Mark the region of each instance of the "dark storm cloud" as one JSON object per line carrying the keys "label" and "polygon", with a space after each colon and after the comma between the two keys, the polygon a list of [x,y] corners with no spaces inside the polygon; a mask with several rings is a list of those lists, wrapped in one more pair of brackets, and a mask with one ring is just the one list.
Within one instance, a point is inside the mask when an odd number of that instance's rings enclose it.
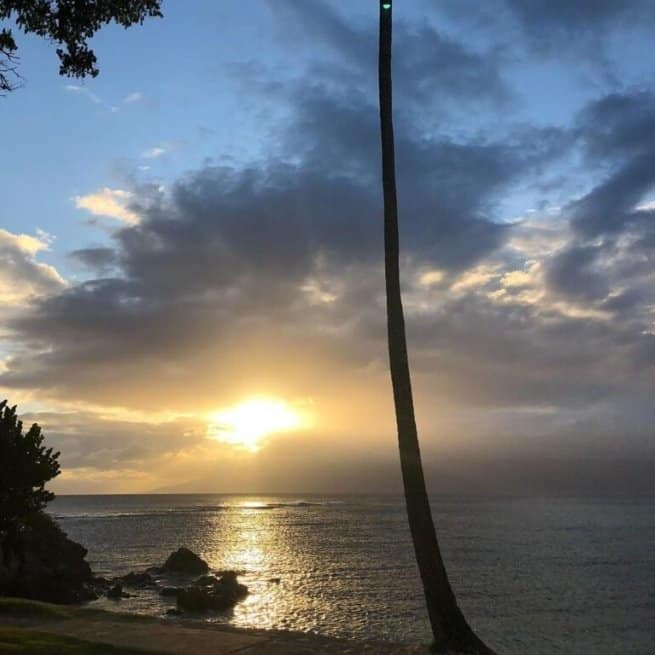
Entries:
{"label": "dark storm cloud", "polygon": [[[632,92],[610,94],[591,103],[578,116],[575,132],[590,166],[603,171],[603,177],[592,190],[569,205],[567,212],[578,239],[549,262],[547,277],[551,288],[558,292],[592,301],[603,300],[612,288],[621,289],[622,302],[616,297],[606,301],[604,307],[626,311],[630,304],[626,300],[644,294],[639,288],[646,285],[642,277],[652,271],[655,244],[652,239],[654,211],[639,206],[655,188],[655,99],[650,92],[636,90]],[[630,243],[630,254],[611,267],[604,266],[603,262],[616,257],[617,248],[627,239]]]}
{"label": "dark storm cloud", "polygon": [[625,82],[623,63],[628,63],[629,54],[622,51],[617,59],[617,50],[630,47],[628,39],[652,38],[655,28],[655,6],[651,0],[487,0],[481,3],[474,0],[442,0],[438,3],[425,0],[425,11],[433,14],[437,19],[452,18],[462,34],[483,34],[494,43],[506,62],[524,62],[527,55],[538,67],[555,63],[570,66],[576,71],[577,82],[586,86],[591,82],[602,87],[609,85],[619,89]]}
{"label": "dark storm cloud", "polygon": [[102,247],[90,247],[73,251],[68,255],[71,259],[81,264],[85,267],[94,271],[99,274],[105,274],[113,268],[117,264],[116,253],[112,248]]}
{"label": "dark storm cloud", "polygon": [[652,151],[655,138],[655,99],[651,91],[635,90],[631,92],[613,92],[591,103],[581,111],[577,119],[577,127],[587,153],[589,164],[600,158],[612,161],[621,157],[641,155],[646,152]]}
{"label": "dark storm cloud", "polygon": [[573,2],[566,0],[505,0],[506,4],[515,14],[526,28],[535,34],[545,35],[552,32],[570,36],[575,34],[591,32],[603,28],[619,26],[623,21],[652,21],[655,17],[655,7],[650,0],[577,0]]}
{"label": "dark storm cloud", "polygon": [[177,290],[187,293],[209,289],[222,289],[232,283],[245,284],[256,280],[272,285],[298,281],[312,268],[314,255],[321,249],[349,258],[354,254],[368,256],[376,240],[371,237],[378,209],[376,200],[367,188],[339,172],[273,163],[258,170],[235,171],[221,168],[207,168],[179,181],[173,186],[169,199],[154,207],[146,208],[143,225],[118,233],[123,265],[129,277],[146,289],[159,294]]}
{"label": "dark storm cloud", "polygon": [[552,258],[549,263],[546,276],[546,282],[551,288],[560,293],[585,300],[597,300],[606,298],[610,288],[609,283],[603,274],[593,269],[599,255],[599,248],[591,246],[582,246],[574,245],[562,251]]}
{"label": "dark storm cloud", "polygon": [[578,117],[578,131],[587,159],[593,164],[601,163],[610,168],[609,175],[589,193],[572,205],[572,224],[584,237],[593,237],[605,233],[620,232],[626,224],[640,222],[647,217],[642,213],[636,214],[634,210],[639,202],[655,185],[655,99],[651,93],[637,91],[623,94],[614,93],[592,103]]}
{"label": "dark storm cloud", "polygon": [[622,166],[605,181],[600,184],[584,197],[572,205],[572,225],[583,237],[594,237],[602,234],[620,232],[628,222],[638,222],[644,218],[643,214],[635,213],[636,206],[649,190],[655,186],[655,146],[652,151],[634,158],[626,164]]}
{"label": "dark storm cloud", "polygon": [[[492,221],[495,200],[508,185],[536,174],[570,147],[571,137],[563,130],[548,128],[517,127],[510,138],[498,140],[481,138],[461,141],[442,134],[423,135],[412,120],[397,120],[395,137],[399,202],[403,217],[401,232],[403,243],[412,251],[447,269],[459,269],[469,266],[499,246],[506,236],[506,228]],[[355,88],[352,93],[336,94],[321,85],[301,85],[293,89],[293,119],[287,142],[292,152],[305,154],[303,166],[316,171],[318,177],[346,175],[367,189],[374,199],[372,205],[379,216],[379,131],[377,106]],[[337,232],[342,235],[349,234],[346,228]],[[351,228],[357,224],[347,221]]]}
{"label": "dark storm cloud", "polygon": [[[467,100],[477,104],[483,102],[505,102],[512,95],[500,74],[500,59],[496,52],[478,53],[432,28],[427,23],[417,26],[399,20],[394,27],[394,40],[397,45],[394,51],[394,63],[395,87],[398,95],[403,101],[420,105],[423,112],[433,108],[427,102],[446,103]],[[365,28],[359,29],[352,25],[327,3],[319,1],[286,0],[275,3],[274,16],[285,23],[285,35],[291,27],[301,43],[309,41],[313,50],[318,43],[327,48],[354,73],[362,75],[363,84],[370,88],[376,72],[378,39],[376,29]]]}

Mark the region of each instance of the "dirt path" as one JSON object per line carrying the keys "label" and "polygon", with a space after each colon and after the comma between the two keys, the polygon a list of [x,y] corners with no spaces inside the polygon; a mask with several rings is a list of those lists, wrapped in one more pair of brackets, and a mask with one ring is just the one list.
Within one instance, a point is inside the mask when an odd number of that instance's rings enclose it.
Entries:
{"label": "dirt path", "polygon": [[243,630],[153,619],[136,618],[106,612],[61,619],[45,619],[41,617],[16,617],[0,616],[0,625],[10,625],[117,646],[138,648],[174,655],[231,655],[235,654],[252,655],[428,655],[428,648],[396,645],[382,642],[357,642],[289,632],[275,632]]}

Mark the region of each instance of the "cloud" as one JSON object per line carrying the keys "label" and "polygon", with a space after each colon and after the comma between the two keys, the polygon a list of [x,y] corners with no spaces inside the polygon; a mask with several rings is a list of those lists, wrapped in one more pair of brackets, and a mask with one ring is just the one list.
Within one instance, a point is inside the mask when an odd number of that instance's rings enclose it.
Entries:
{"label": "cloud", "polygon": [[112,270],[118,263],[116,253],[113,249],[105,247],[90,247],[73,251],[69,255],[70,258],[80,263],[85,267],[94,271],[99,274],[105,274]]}
{"label": "cloud", "polygon": [[[541,78],[546,88],[566,94],[561,105],[567,106],[585,96],[592,97],[597,89],[611,87],[618,88],[628,84],[639,67],[634,65],[632,46],[644,40],[652,39],[655,22],[655,9],[651,0],[580,0],[574,3],[563,0],[490,0],[480,3],[469,0],[444,0],[439,3],[424,2],[424,11],[440,24],[452,29],[466,42],[492,44],[491,52],[499,58],[511,78],[513,72],[527,64],[534,79]],[[554,77],[544,73],[550,68]],[[568,86],[573,77],[575,88]],[[542,109],[548,102],[541,98]]]}
{"label": "cloud", "polygon": [[62,412],[47,410],[22,415],[24,422],[36,422],[47,427],[48,443],[62,452],[62,464],[68,469],[87,469],[91,467],[100,470],[141,466],[157,457],[165,458],[200,445],[205,439],[206,426],[195,418],[141,419],[108,415],[97,411],[79,409]]}
{"label": "cloud", "polygon": [[430,286],[436,284],[440,282],[444,279],[444,275],[443,271],[435,270],[428,270],[421,273],[419,277],[419,284],[426,286]]}
{"label": "cloud", "polygon": [[51,238],[43,232],[39,233],[35,236],[24,234],[16,234],[0,228],[0,306],[5,307],[18,305],[34,297],[55,293],[66,287],[66,282],[53,266],[37,261],[38,254],[49,249]]}
{"label": "cloud", "polygon": [[589,300],[604,299],[610,291],[608,281],[603,274],[593,269],[597,261],[598,249],[590,246],[573,245],[557,253],[548,263],[547,276],[547,283],[556,290],[564,294]]}
{"label": "cloud", "polygon": [[140,218],[138,214],[129,207],[132,200],[132,193],[128,191],[120,189],[112,189],[105,187],[95,192],[81,196],[76,196],[73,198],[75,205],[78,209],[85,209],[95,216],[101,216],[113,218],[122,222],[129,224],[135,224],[139,222]]}
{"label": "cloud", "polygon": [[600,178],[587,193],[571,202],[564,209],[574,234],[545,265],[547,283],[553,292],[570,297],[585,298],[595,310],[619,312],[625,320],[631,313],[645,332],[651,331],[652,315],[648,310],[651,294],[646,291],[651,283],[655,251],[653,218],[655,213],[647,200],[655,187],[655,121],[655,100],[650,92],[636,91],[608,94],[590,103],[577,117],[576,131],[585,156],[592,166],[600,166]]}
{"label": "cloud", "polygon": [[[86,97],[90,102],[103,108],[112,113],[116,113],[120,111],[121,107],[107,102],[103,98],[92,91],[86,85],[72,84],[67,84],[63,87],[67,92],[80,95]],[[144,94],[140,91],[135,91],[125,96],[122,100],[120,104],[127,105],[138,103],[144,100]]]}
{"label": "cloud", "polygon": [[[476,103],[504,104],[512,95],[501,75],[499,54],[493,50],[478,52],[434,29],[425,22],[419,26],[400,21],[394,27],[395,52],[394,56],[395,88],[398,97],[423,106],[423,112],[430,106],[456,103],[465,100]],[[273,15],[277,21],[284,24],[284,39],[292,34],[298,47],[305,47],[314,52],[327,50],[337,63],[346,67],[347,74],[356,78],[359,86],[368,85],[374,77],[377,36],[376,30],[357,28],[327,2],[303,2],[299,0],[285,0],[275,3]],[[315,72],[324,72],[325,68],[317,62]]]}
{"label": "cloud", "polygon": [[[158,409],[168,402],[169,388],[176,388],[177,402],[209,407],[217,402],[216,387],[236,395],[269,386],[295,398],[346,376],[352,380],[346,387],[351,397],[382,396],[386,390],[379,179],[378,110],[349,78],[336,93],[334,74],[326,71],[308,84],[288,83],[284,90],[290,111],[288,127],[280,130],[276,157],[245,167],[207,166],[183,176],[164,190],[137,186],[129,190],[129,209],[142,219],[117,231],[111,249],[79,251],[73,256],[105,273],[34,305],[12,324],[18,336],[32,345],[33,355],[9,363],[2,379],[18,388],[38,388],[54,397],[76,396],[90,402]],[[554,341],[546,348],[553,325],[584,339],[610,311],[586,304],[587,298],[562,297],[545,282],[546,259],[569,243],[570,231],[565,236],[533,221],[512,225],[495,220],[497,199],[518,183],[528,183],[578,139],[565,130],[516,126],[510,139],[417,132],[412,122],[400,119],[396,131],[398,178],[405,279],[417,281],[409,290],[409,319],[420,367],[426,372],[422,385],[444,401],[463,406],[513,402],[518,405],[576,404],[589,396],[572,382]],[[615,387],[593,384],[587,388],[593,397],[610,394]],[[530,278],[522,285],[509,283],[518,270]],[[365,393],[356,385],[360,371],[366,371]],[[474,332],[460,340],[461,322]]]}
{"label": "cloud", "polygon": [[146,150],[142,152],[141,157],[147,159],[153,159],[158,158],[162,156],[168,152],[168,148],[163,146],[156,146]]}
{"label": "cloud", "polygon": [[162,143],[147,149],[142,152],[140,156],[144,159],[158,159],[183,147],[185,142],[180,140]]}
{"label": "cloud", "polygon": [[601,182],[582,198],[571,204],[572,224],[581,235],[590,237],[619,232],[629,224],[648,222],[648,208],[640,205],[641,201],[655,186],[655,98],[651,92],[636,90],[624,93],[611,93],[589,104],[578,116],[577,129],[588,161],[597,163],[602,162],[609,171]]}
{"label": "cloud", "polygon": [[[176,388],[177,402],[209,406],[216,401],[215,385],[227,387],[237,395],[252,390],[252,381],[278,388],[295,397],[323,385],[319,380],[383,366],[384,338],[379,208],[366,183],[315,171],[311,155],[306,166],[273,165],[258,171],[208,167],[179,180],[166,191],[134,190],[134,205],[144,220],[115,233],[114,248],[77,252],[91,264],[115,266],[116,277],[94,279],[39,302],[11,325],[37,354],[22,358],[19,371],[10,360],[3,381],[16,387],[34,387],[63,398],[71,395],[92,402],[160,408],[168,402],[169,388]],[[622,389],[631,389],[636,398],[645,391],[649,359],[635,354],[648,351],[643,296],[626,295],[633,282],[648,291],[646,270],[627,272],[629,243],[603,253],[577,243],[575,233],[561,227],[562,217],[534,219],[502,228],[506,237],[476,258],[452,259],[419,242],[423,224],[406,223],[409,260],[405,265],[405,279],[417,282],[408,292],[408,325],[424,392],[456,405],[573,406],[604,402]],[[619,326],[609,320],[619,311],[627,312],[631,301],[630,319]],[[384,389],[383,367],[379,375],[370,389]],[[585,373],[571,376],[572,365]]]}
{"label": "cloud", "polygon": [[140,102],[144,99],[144,94],[138,90],[127,95],[123,100],[123,104],[132,104]]}
{"label": "cloud", "polygon": [[[262,159],[245,164],[203,165],[162,186],[138,185],[75,197],[77,206],[121,221],[108,243],[76,249],[69,256],[91,272],[83,282],[49,290],[7,321],[16,349],[3,361],[0,384],[58,404],[72,401],[97,408],[119,408],[190,416],[192,436],[184,438],[185,420],[104,421],[101,409],[84,416],[47,417],[70,455],[69,464],[87,481],[95,470],[133,476],[135,488],[154,484],[154,476],[139,477],[147,462],[156,462],[161,476],[189,452],[188,472],[233,459],[196,438],[204,414],[259,392],[291,399],[310,397],[324,422],[296,461],[311,466],[311,456],[356,441],[365,453],[394,434],[387,369],[378,111],[375,99],[375,34],[320,3],[276,2],[278,35],[316,48],[302,69],[290,67],[283,82],[253,68],[246,79],[254,105],[259,97],[283,107]],[[398,22],[396,139],[404,295],[420,427],[426,446],[469,459],[494,443],[503,457],[541,440],[567,459],[592,450],[610,462],[617,446],[629,443],[631,456],[653,457],[648,441],[655,370],[655,237],[653,201],[655,102],[646,90],[600,91],[567,125],[540,127],[515,121],[499,42],[473,45],[420,24]],[[549,30],[558,21],[574,22],[575,9],[534,3],[512,10],[526,26],[542,12]],[[293,448],[282,438],[265,449],[270,472],[251,469],[269,482]],[[481,106],[506,109],[502,121],[466,123]],[[606,30],[620,8],[611,4],[590,21]],[[171,144],[160,144],[142,156],[161,157]],[[163,434],[161,454],[151,447],[157,433]],[[86,446],[81,436],[88,429],[98,440]]]}
{"label": "cloud", "polygon": [[91,91],[85,86],[74,84],[65,84],[64,89],[69,92],[81,95],[89,99],[92,103],[100,106],[106,109],[112,113],[115,113],[119,111],[119,107],[106,102],[99,96]]}
{"label": "cloud", "polygon": [[578,34],[592,32],[620,25],[627,21],[635,23],[652,21],[655,16],[655,9],[649,0],[579,0],[575,3],[570,3],[563,0],[533,0],[529,2],[518,0],[504,0],[527,29],[534,33],[549,34],[560,33],[569,37]]}
{"label": "cloud", "polygon": [[648,211],[634,212],[644,196],[655,186],[655,146],[652,151],[633,158],[622,166],[585,196],[573,203],[570,207],[573,218],[572,224],[581,234],[587,237],[599,236],[604,233],[617,233],[629,222],[643,222],[649,215]]}

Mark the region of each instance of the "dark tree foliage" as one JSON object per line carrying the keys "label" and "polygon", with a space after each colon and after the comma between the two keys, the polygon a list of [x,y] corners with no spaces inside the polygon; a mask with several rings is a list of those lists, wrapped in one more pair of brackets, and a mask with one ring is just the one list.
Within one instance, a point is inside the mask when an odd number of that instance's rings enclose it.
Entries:
{"label": "dark tree foliage", "polygon": [[4,534],[20,529],[26,519],[44,508],[46,504],[54,498],[54,494],[44,488],[46,483],[59,474],[60,468],[57,460],[60,453],[43,445],[43,436],[40,426],[34,423],[27,432],[23,432],[23,425],[16,415],[16,406],[10,408],[5,401],[0,402],[0,537]]}
{"label": "dark tree foliage", "polygon": [[[135,24],[142,24],[146,17],[161,17],[160,0],[0,0],[0,20],[13,20],[18,29],[27,34],[32,33],[58,44],[56,51],[60,61],[59,74],[79,78],[89,75],[93,77],[98,75],[96,53],[88,46],[88,41],[103,25],[114,22],[127,28]],[[3,27],[0,31],[0,93],[14,90],[20,77],[17,71],[17,46],[11,29]]]}

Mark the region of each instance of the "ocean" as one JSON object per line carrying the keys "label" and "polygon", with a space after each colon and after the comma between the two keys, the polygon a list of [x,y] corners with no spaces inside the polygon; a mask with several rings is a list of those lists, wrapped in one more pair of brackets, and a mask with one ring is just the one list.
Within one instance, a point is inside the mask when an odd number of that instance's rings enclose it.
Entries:
{"label": "ocean", "polygon": [[[89,548],[88,560],[97,574],[109,577],[163,563],[170,551],[185,545],[206,559],[212,568],[240,570],[251,594],[230,613],[198,618],[243,627],[286,629],[343,637],[428,643],[430,635],[401,496],[241,496],[237,495],[139,495],[59,496],[49,507],[68,535]],[[561,653],[572,655],[655,655],[655,502],[620,500],[434,497],[432,505],[445,562],[461,608],[480,636],[503,655],[530,655]],[[145,590],[131,598],[115,601],[104,598],[91,603],[96,606],[163,616],[175,602]]]}

